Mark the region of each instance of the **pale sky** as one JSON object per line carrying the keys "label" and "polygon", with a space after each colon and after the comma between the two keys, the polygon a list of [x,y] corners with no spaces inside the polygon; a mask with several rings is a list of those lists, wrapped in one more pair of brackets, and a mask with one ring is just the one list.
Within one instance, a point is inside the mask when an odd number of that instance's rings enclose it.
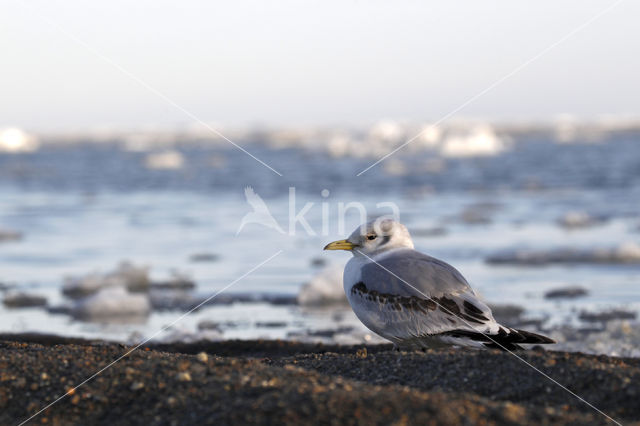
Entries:
{"label": "pale sky", "polygon": [[[361,125],[384,119],[435,121],[554,43],[616,1],[612,0],[563,1],[462,1],[446,2],[402,1],[216,1],[196,0],[168,1],[0,0],[0,127],[12,125],[35,131],[75,130],[106,126],[129,128],[152,125],[179,126],[194,120],[94,54],[95,50],[205,121],[231,125]],[[627,0],[459,112],[457,116],[493,119],[547,119],[566,113],[588,118],[604,114],[640,115],[640,2]],[[70,39],[66,32],[87,45],[89,49]]]}

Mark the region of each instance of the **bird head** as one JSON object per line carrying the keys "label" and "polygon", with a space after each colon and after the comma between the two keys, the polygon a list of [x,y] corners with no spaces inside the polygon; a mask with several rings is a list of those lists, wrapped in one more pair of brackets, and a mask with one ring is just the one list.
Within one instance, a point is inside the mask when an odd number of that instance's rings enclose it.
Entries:
{"label": "bird head", "polygon": [[373,256],[392,249],[399,248],[406,248],[413,249],[414,247],[411,237],[406,227],[402,224],[392,219],[383,217],[373,220],[362,225],[355,229],[347,239],[335,241],[325,246],[323,250],[345,250],[350,251],[356,256]]}

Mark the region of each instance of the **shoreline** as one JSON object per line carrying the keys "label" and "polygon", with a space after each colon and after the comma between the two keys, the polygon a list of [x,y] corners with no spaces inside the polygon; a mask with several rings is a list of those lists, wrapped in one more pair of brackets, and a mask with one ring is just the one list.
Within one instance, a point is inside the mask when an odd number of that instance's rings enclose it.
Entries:
{"label": "shoreline", "polygon": [[[144,345],[38,416],[31,424],[177,424],[194,423],[307,424],[311,423],[352,424],[426,423],[441,424],[479,423],[500,424],[554,423],[607,424],[606,418],[510,354],[491,350],[440,349],[423,352],[397,352],[389,345],[327,345],[274,340],[230,341],[169,344],[156,343]],[[45,335],[0,335],[0,424],[18,424],[132,348],[121,344]],[[564,385],[619,422],[640,424],[640,359],[611,357],[534,349],[518,352],[518,356]]]}

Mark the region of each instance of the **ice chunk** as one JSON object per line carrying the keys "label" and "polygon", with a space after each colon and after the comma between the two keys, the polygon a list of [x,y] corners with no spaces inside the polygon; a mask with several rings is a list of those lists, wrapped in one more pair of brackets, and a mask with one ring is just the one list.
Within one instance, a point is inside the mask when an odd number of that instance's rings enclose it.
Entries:
{"label": "ice chunk", "polygon": [[501,264],[538,265],[556,263],[576,263],[631,264],[640,263],[640,246],[634,242],[627,242],[612,248],[581,249],[569,248],[558,248],[547,250],[539,250],[519,249],[499,252],[490,256],[486,260],[488,263]]}
{"label": "ice chunk", "polygon": [[40,145],[36,137],[28,134],[17,128],[7,128],[3,129],[0,129],[0,152],[13,153],[25,153],[37,151]]}
{"label": "ice chunk", "polygon": [[183,167],[185,163],[184,156],[180,152],[173,150],[168,150],[166,151],[151,153],[145,157],[145,166],[150,169],[170,170],[175,169],[179,169]]}
{"label": "ice chunk", "polygon": [[321,271],[316,275],[307,283],[303,285],[298,294],[297,299],[299,305],[314,306],[334,304],[346,304],[347,302],[343,287],[343,265],[330,265]]}
{"label": "ice chunk", "polygon": [[572,299],[589,295],[588,294],[588,290],[584,288],[577,286],[570,286],[568,287],[558,288],[547,291],[543,296],[547,299]]}
{"label": "ice chunk", "polygon": [[491,156],[499,154],[506,150],[507,146],[506,142],[497,136],[491,126],[485,125],[475,127],[467,134],[459,134],[451,135],[445,139],[441,147],[441,154],[446,157],[464,157]]}
{"label": "ice chunk", "polygon": [[172,271],[170,278],[164,281],[160,281],[151,283],[151,288],[156,289],[162,289],[185,290],[191,290],[196,287],[195,283],[190,276],[184,273],[177,271]]}
{"label": "ice chunk", "polygon": [[103,274],[95,272],[79,277],[67,277],[63,286],[62,292],[67,296],[73,298],[78,298],[93,294],[103,288],[122,286],[134,292],[142,292],[148,290],[150,283],[148,273],[148,267],[142,266],[136,266],[129,262],[122,262],[115,271],[107,274]]}
{"label": "ice chunk", "polygon": [[568,229],[583,228],[592,226],[600,224],[604,221],[602,218],[592,216],[586,212],[580,211],[570,211],[565,213],[562,217],[558,219],[558,224],[563,227]]}
{"label": "ice chunk", "polygon": [[47,305],[47,299],[43,296],[35,295],[19,292],[15,293],[9,293],[5,296],[3,301],[4,305],[10,308],[40,307]]}
{"label": "ice chunk", "polygon": [[161,343],[194,343],[200,341],[218,341],[223,339],[223,333],[216,329],[199,329],[195,331],[188,330],[184,328],[173,328],[160,338],[156,340]]}
{"label": "ice chunk", "polygon": [[102,289],[95,294],[77,302],[72,311],[72,315],[76,318],[91,321],[96,321],[119,322],[128,318],[145,317],[149,314],[151,307],[147,294],[136,294],[128,292],[123,286],[116,286]]}

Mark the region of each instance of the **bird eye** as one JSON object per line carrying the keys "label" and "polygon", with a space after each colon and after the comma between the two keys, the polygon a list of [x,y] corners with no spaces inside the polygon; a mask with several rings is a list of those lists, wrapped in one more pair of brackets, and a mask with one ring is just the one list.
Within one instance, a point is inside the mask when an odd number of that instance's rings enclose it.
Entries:
{"label": "bird eye", "polygon": [[367,240],[374,240],[376,237],[376,235],[374,234],[370,234],[366,236]]}

